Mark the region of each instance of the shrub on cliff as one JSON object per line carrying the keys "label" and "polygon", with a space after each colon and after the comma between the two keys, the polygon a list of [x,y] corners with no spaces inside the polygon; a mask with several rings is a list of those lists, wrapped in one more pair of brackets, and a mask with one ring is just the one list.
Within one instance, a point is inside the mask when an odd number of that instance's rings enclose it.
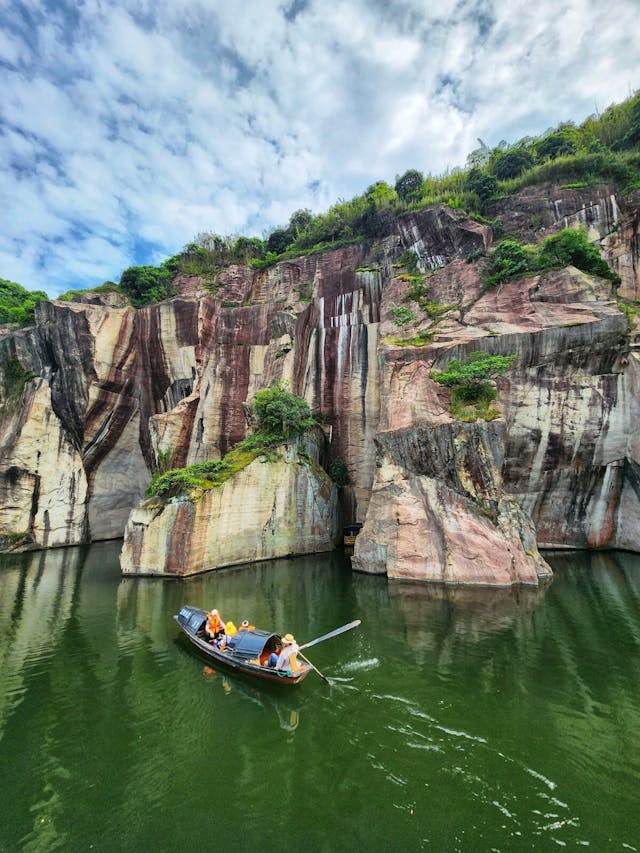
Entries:
{"label": "shrub on cliff", "polygon": [[163,265],[159,267],[149,266],[137,266],[126,269],[122,274],[120,281],[120,288],[130,297],[132,305],[139,307],[169,298],[172,294],[171,284],[173,276],[172,272],[167,266]]}
{"label": "shrub on cliff", "polygon": [[584,230],[567,228],[546,238],[539,247],[529,247],[512,240],[503,240],[489,256],[488,274],[485,281],[488,286],[493,286],[525,275],[543,271],[555,267],[574,266],[584,272],[609,280],[618,285],[620,280],[601,256],[598,247],[590,242]]}
{"label": "shrub on cliff", "polygon": [[489,287],[526,275],[539,269],[536,250],[513,240],[506,240],[501,242],[489,256],[489,263],[488,274],[485,280]]}
{"label": "shrub on cliff", "polygon": [[572,265],[587,273],[619,283],[619,278],[611,269],[601,255],[598,249],[594,244],[590,243],[586,234],[583,230],[565,229],[546,238],[543,242],[539,252],[540,266],[543,268]]}
{"label": "shrub on cliff", "polygon": [[302,434],[315,425],[310,409],[305,400],[294,395],[285,388],[281,382],[276,382],[274,385],[257,393],[252,404],[252,410],[256,425],[256,433],[277,443]]}
{"label": "shrub on cliff", "polygon": [[[462,420],[475,419],[476,415],[490,419],[497,416],[497,412],[488,408],[496,396],[496,390],[489,380],[499,374],[509,369],[515,360],[515,356],[491,355],[478,351],[471,353],[466,360],[452,360],[445,371],[432,371],[431,378],[438,383],[451,388],[452,414]],[[464,407],[470,405],[476,407],[476,412],[466,412]]]}
{"label": "shrub on cliff", "polygon": [[253,434],[241,442],[220,460],[213,460],[167,471],[158,470],[153,476],[145,493],[147,497],[159,496],[164,498],[207,491],[222,484],[253,461],[259,455],[316,425],[307,402],[291,393],[278,381],[273,386],[257,393],[252,405],[255,428]]}
{"label": "shrub on cliff", "polygon": [[21,327],[34,324],[34,309],[36,302],[46,300],[50,297],[43,291],[28,291],[19,284],[0,278],[0,324],[14,324]]}
{"label": "shrub on cliff", "polygon": [[339,488],[349,484],[351,481],[349,469],[344,461],[341,457],[336,457],[331,464],[329,472],[332,480]]}
{"label": "shrub on cliff", "polygon": [[13,397],[17,397],[21,395],[27,382],[34,376],[29,370],[24,368],[16,358],[9,358],[0,363],[0,377],[2,394],[0,394],[5,400]]}

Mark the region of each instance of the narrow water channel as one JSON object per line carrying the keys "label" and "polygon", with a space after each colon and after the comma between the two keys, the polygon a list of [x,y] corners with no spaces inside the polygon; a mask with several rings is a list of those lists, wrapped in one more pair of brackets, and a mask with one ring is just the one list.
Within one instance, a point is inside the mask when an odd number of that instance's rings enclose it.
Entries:
{"label": "narrow water channel", "polygon": [[[622,554],[550,554],[556,578],[544,591],[449,590],[352,574],[345,559],[336,554],[270,562],[183,580],[121,579],[118,568],[119,543],[0,558],[0,851],[171,851],[229,849],[272,851],[347,851],[360,850],[509,851],[588,847],[595,851],[640,850],[640,557]],[[313,673],[295,689],[264,687],[212,668],[181,641],[172,617],[183,603],[219,608],[224,617],[294,634],[301,643],[359,617],[361,628],[310,649],[312,662],[334,681],[330,688]]]}

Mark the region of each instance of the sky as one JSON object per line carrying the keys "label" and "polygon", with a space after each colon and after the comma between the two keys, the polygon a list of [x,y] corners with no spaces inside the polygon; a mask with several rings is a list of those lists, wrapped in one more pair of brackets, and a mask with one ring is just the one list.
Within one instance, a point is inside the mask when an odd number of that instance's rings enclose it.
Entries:
{"label": "sky", "polygon": [[391,184],[410,167],[435,175],[462,165],[480,138],[490,146],[540,133],[564,120],[579,121],[629,96],[640,84],[639,0],[330,0],[117,0],[0,0],[0,277],[55,296],[69,289],[91,287],[118,278],[128,265],[160,263],[203,232],[263,236],[302,207],[317,213],[383,179]]}

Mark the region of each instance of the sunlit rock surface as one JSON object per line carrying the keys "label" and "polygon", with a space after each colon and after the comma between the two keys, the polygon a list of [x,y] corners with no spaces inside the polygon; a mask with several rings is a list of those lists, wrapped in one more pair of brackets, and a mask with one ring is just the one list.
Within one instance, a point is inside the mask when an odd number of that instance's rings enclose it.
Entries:
{"label": "sunlit rock surface", "polygon": [[366,523],[356,541],[353,563],[356,569],[397,577],[458,584],[463,583],[503,586],[517,584],[537,585],[540,578],[550,577],[551,571],[538,553],[533,525],[515,501],[504,493],[500,480],[503,445],[504,423],[493,422],[489,424],[450,424],[382,434],[377,438],[379,465]]}
{"label": "sunlit rock surface", "polygon": [[54,547],[86,541],[85,519],[87,491],[87,483],[80,455],[69,438],[52,408],[50,388],[43,379],[35,379],[28,382],[18,406],[11,412],[5,410],[0,418],[0,534],[12,536],[25,547]]}
{"label": "sunlit rock surface", "polygon": [[316,462],[293,445],[282,447],[267,456],[260,456],[220,486],[191,499],[185,497],[163,506],[158,499],[150,499],[133,510],[126,528],[121,560],[123,574],[140,574],[188,575],[225,566],[292,555],[333,550],[337,534],[337,489]]}

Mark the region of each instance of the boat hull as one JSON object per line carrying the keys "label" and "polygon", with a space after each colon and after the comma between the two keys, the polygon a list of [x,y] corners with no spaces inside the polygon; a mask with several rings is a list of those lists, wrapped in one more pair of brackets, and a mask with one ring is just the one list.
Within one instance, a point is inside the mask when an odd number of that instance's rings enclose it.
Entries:
{"label": "boat hull", "polygon": [[[194,629],[195,615],[202,612],[202,624],[206,618],[206,611],[191,609],[191,616],[188,620],[180,619],[185,607],[181,612],[173,617],[184,635],[195,648],[208,659],[219,665],[231,670],[268,683],[288,686],[299,684],[308,674],[312,668],[306,664],[301,664],[300,669],[293,673],[282,672],[270,667],[255,663],[236,653],[231,649],[224,651],[212,645],[205,639],[197,634],[199,627]],[[250,632],[264,634],[267,632]]]}

